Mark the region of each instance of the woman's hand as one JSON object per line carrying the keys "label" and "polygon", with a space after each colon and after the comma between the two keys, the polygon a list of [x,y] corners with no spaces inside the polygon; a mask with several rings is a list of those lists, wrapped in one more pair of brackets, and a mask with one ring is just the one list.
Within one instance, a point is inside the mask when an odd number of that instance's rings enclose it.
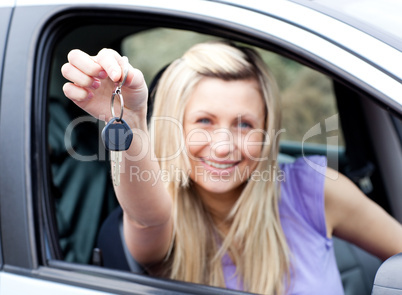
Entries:
{"label": "woman's hand", "polygon": [[[90,56],[84,52],[76,49],[69,52],[68,57],[68,63],[64,64],[61,70],[63,76],[71,82],[66,83],[63,88],[64,94],[81,108],[96,118],[107,121],[111,120],[110,102],[112,94],[119,82],[123,80],[123,69],[128,60],[112,49],[103,49],[95,56]],[[128,75],[125,83],[122,88],[122,93],[124,97],[125,108],[124,117],[126,121],[133,115],[145,120],[146,115],[148,90],[142,72],[129,65]],[[120,100],[116,99],[114,103],[118,104]],[[116,105],[117,112],[119,112]]]}
{"label": "woman's hand", "polygon": [[[143,150],[148,151],[150,143],[146,134],[147,130],[146,118],[148,90],[141,72],[130,65],[126,81],[121,90],[124,97],[124,119],[130,127],[144,131],[136,135],[145,135],[135,139],[128,150],[124,152],[123,159],[126,173],[120,173],[121,185],[115,188],[116,195],[124,212],[124,232],[125,240],[129,249],[138,262],[146,264],[162,260],[168,252],[173,230],[173,224],[171,216],[172,200],[160,178],[158,182],[144,181],[131,177],[131,167],[144,171],[151,171],[153,175],[159,175],[160,168],[158,162],[151,161],[151,157],[148,153],[142,157],[137,156]],[[119,83],[123,78],[123,71],[128,59],[109,49],[102,49],[97,55],[93,57],[79,50],[72,50],[68,55],[68,62],[61,69],[63,76],[71,82],[65,84],[63,90],[66,96],[91,115],[99,119],[107,121],[111,119],[110,103],[112,94]],[[116,99],[115,112],[119,114],[118,99]]]}

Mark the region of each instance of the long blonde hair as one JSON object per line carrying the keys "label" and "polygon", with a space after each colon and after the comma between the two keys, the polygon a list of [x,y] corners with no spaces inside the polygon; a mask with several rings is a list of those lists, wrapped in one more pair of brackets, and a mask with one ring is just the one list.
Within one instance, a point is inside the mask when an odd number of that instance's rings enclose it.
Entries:
{"label": "long blonde hair", "polygon": [[[285,289],[286,276],[289,276],[289,252],[285,237],[280,224],[278,208],[279,184],[275,181],[278,169],[276,159],[278,152],[278,140],[273,140],[275,132],[280,128],[279,101],[276,83],[260,56],[253,49],[237,46],[227,42],[209,42],[195,45],[186,52],[183,57],[173,62],[162,75],[156,92],[153,116],[150,125],[150,129],[156,137],[154,146],[155,154],[159,160],[162,171],[169,171],[169,179],[165,182],[173,200],[174,235],[171,249],[167,257],[169,278],[222,287],[225,287],[221,258],[225,253],[230,252],[236,265],[238,274],[242,280],[245,291],[268,294],[281,294]],[[254,171],[269,172],[270,181],[255,181],[249,179],[241,195],[230,212],[228,219],[231,223],[230,230],[226,236],[219,232],[195,191],[189,178],[190,166],[188,156],[183,148],[184,136],[180,125],[183,121],[185,107],[194,88],[203,77],[212,77],[228,80],[257,79],[266,108],[266,117],[265,128],[267,134],[261,154],[262,159]]]}

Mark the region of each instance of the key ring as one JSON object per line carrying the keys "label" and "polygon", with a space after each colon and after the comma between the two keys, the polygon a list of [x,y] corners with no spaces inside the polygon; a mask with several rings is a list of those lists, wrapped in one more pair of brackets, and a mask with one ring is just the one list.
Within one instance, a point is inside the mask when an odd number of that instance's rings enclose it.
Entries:
{"label": "key ring", "polygon": [[[127,57],[122,57],[127,61],[123,71],[123,80],[120,82],[112,95],[111,100],[111,106],[110,104],[111,112],[112,116],[115,117],[118,122],[119,122],[122,120],[124,109],[124,103],[123,96],[121,92],[121,88],[124,84],[127,78],[128,74],[128,62]],[[114,102],[116,95],[118,95],[120,101],[121,107],[120,117],[116,117],[114,109]]]}

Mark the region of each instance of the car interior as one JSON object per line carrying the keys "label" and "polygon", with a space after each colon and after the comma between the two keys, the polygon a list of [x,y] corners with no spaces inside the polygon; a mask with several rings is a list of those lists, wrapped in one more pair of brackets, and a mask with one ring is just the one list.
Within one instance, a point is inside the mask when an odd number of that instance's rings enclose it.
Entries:
{"label": "car interior", "polygon": [[[319,154],[327,156],[329,165],[347,176],[358,185],[367,196],[379,204],[387,211],[393,213],[392,186],[387,183],[387,165],[375,141],[373,132],[383,132],[375,129],[370,116],[379,113],[384,117],[384,124],[390,124],[399,132],[394,135],[401,143],[402,129],[400,119],[374,102],[368,94],[350,81],[346,81],[310,58],[282,47],[267,38],[247,36],[246,32],[209,24],[207,20],[189,20],[177,17],[161,17],[156,14],[117,13],[94,10],[90,12],[74,12],[71,17],[65,16],[56,24],[57,30],[51,35],[43,37],[47,54],[43,61],[52,64],[40,86],[46,88],[42,103],[46,114],[40,121],[47,134],[44,158],[48,189],[41,200],[47,249],[43,251],[44,263],[51,265],[52,261],[63,261],[73,268],[82,264],[140,274],[146,273],[131,257],[122,239],[122,213],[115,196],[111,180],[109,157],[100,140],[100,133],[105,123],[92,119],[63,95],[62,88],[65,81],[60,72],[60,68],[67,60],[67,53],[76,47],[94,56],[102,48],[112,48],[129,57],[131,63],[142,70],[149,86],[157,72],[180,55],[193,44],[207,40],[227,39],[257,48],[277,78],[281,90],[283,107],[283,132],[280,143],[281,149],[279,161],[285,163],[305,155]],[[381,263],[379,259],[346,241],[334,238],[336,259],[346,294],[371,294],[375,275]]]}

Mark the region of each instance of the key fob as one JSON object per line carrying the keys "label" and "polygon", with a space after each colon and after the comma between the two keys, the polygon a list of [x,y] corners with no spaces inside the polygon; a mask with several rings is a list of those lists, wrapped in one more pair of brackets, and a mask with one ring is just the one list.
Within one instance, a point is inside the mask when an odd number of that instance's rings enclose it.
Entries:
{"label": "key fob", "polygon": [[131,143],[133,138],[133,134],[128,124],[122,119],[119,120],[117,117],[113,117],[107,124],[103,129],[101,135],[102,140],[107,151],[124,151],[128,149]]}

